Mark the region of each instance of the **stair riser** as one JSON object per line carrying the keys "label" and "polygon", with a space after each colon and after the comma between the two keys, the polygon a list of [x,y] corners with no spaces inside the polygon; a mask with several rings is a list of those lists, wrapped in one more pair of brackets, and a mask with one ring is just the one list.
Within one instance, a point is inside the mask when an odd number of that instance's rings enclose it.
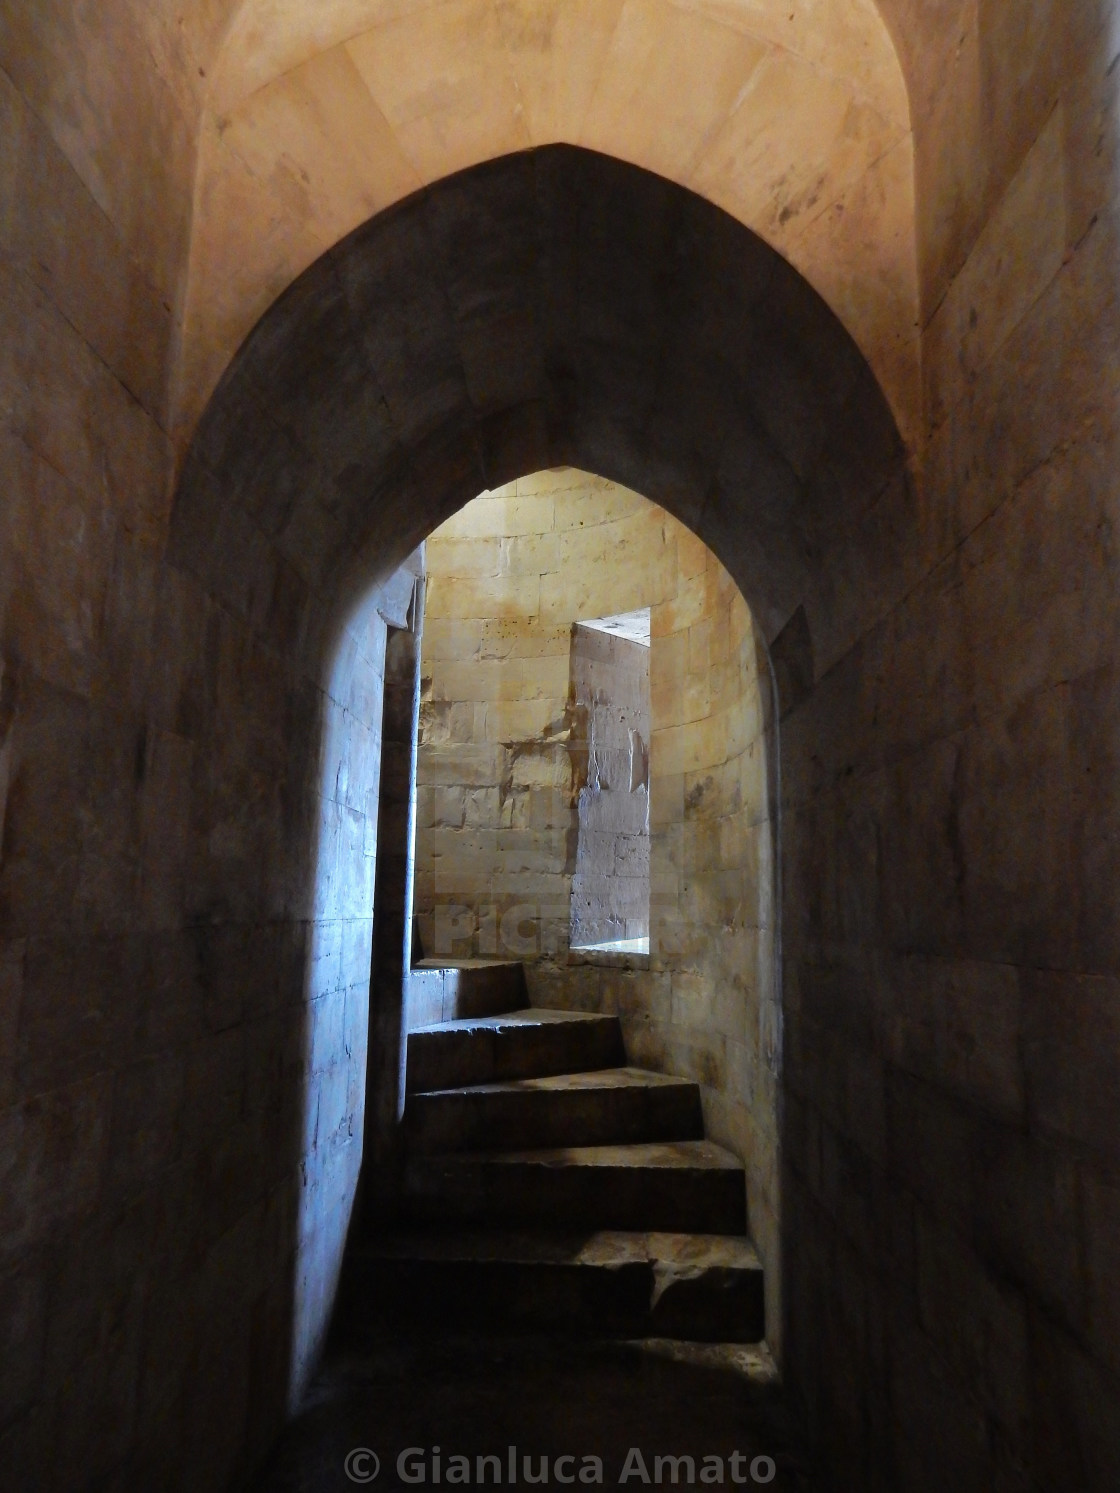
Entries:
{"label": "stair riser", "polygon": [[547,1227],[563,1231],[608,1229],[723,1234],[746,1233],[745,1189],[741,1171],[697,1170],[602,1166],[553,1168],[530,1164],[415,1158],[407,1164],[402,1207],[406,1217],[425,1223],[455,1222],[497,1227]]}
{"label": "stair riser", "polygon": [[408,975],[406,995],[407,1025],[409,1029],[445,1021],[499,1015],[523,1008],[527,1005],[524,971],[521,963],[470,968],[434,968],[414,967]]}
{"label": "stair riser", "polygon": [[406,1106],[405,1127],[410,1146],[416,1151],[435,1152],[555,1148],[703,1138],[703,1123],[699,1089],[691,1083],[643,1086],[485,1092],[451,1092],[414,1095]]}
{"label": "stair riser", "polygon": [[654,1301],[654,1269],[647,1261],[612,1267],[507,1261],[445,1261],[380,1259],[352,1273],[343,1290],[339,1320],[349,1323],[352,1338],[386,1325],[476,1332],[500,1322],[504,1330],[674,1338],[686,1340],[754,1343],[764,1338],[763,1271],[718,1269],[693,1280],[675,1282]]}
{"label": "stair riser", "polygon": [[409,1093],[521,1078],[531,1078],[623,1066],[626,1062],[619,1023],[615,1020],[514,1026],[496,1031],[483,1028],[458,1031],[413,1033],[408,1040],[407,1084]]}

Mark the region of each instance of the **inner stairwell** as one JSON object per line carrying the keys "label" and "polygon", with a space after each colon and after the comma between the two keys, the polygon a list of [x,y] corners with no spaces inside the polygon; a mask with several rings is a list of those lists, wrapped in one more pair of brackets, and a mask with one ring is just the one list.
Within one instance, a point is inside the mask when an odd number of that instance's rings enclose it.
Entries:
{"label": "inner stairwell", "polygon": [[545,1332],[751,1344],[764,1339],[763,1269],[747,1233],[745,1171],[736,1157],[705,1138],[699,1086],[694,1082],[628,1065],[618,1017],[529,1007],[520,964],[475,960],[451,966],[422,962],[410,975],[405,1112],[400,1134],[399,1202],[392,1225],[355,1242],[349,1257],[342,1312],[350,1331],[408,1323],[444,1331]]}

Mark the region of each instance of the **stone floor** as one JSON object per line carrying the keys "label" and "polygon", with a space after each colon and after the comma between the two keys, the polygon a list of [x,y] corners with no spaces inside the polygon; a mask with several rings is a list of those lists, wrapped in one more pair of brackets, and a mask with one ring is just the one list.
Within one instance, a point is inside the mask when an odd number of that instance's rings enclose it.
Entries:
{"label": "stone floor", "polygon": [[[817,1487],[783,1404],[774,1368],[765,1348],[656,1341],[634,1343],[478,1338],[386,1342],[357,1358],[334,1357],[320,1376],[302,1415],[293,1422],[250,1493],[329,1493],[359,1486],[397,1490],[417,1485],[438,1484],[495,1485],[496,1466],[475,1461],[487,1455],[499,1458],[501,1486],[554,1488],[591,1483],[600,1458],[602,1487],[673,1486],[702,1486],[724,1488],[760,1486],[809,1493]],[[398,1471],[398,1457],[408,1448],[422,1449]],[[510,1447],[516,1448],[516,1480],[509,1477]],[[657,1457],[694,1458],[694,1462],[660,1463]]]}

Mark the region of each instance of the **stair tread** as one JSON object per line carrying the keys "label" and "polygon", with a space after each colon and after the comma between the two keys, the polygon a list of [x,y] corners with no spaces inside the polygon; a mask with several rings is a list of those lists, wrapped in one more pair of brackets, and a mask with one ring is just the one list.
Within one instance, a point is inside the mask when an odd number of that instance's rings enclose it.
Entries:
{"label": "stair tread", "polygon": [[462,1096],[476,1094],[577,1091],[610,1089],[696,1087],[694,1081],[653,1071],[629,1067],[617,1067],[535,1077],[500,1080],[441,1089],[417,1091],[412,1097],[418,1099],[447,1095]]}
{"label": "stair tread", "polygon": [[506,1029],[562,1025],[615,1024],[617,1017],[598,1013],[577,1012],[540,1008],[524,1008],[496,1015],[463,1018],[412,1028],[408,1037],[429,1036],[445,1033],[477,1031],[500,1032]]}
{"label": "stair tread", "polygon": [[520,961],[481,957],[466,957],[455,959],[427,958],[411,962],[410,970],[466,970],[470,971],[495,968],[506,969],[514,969],[519,967]]}
{"label": "stair tread", "polygon": [[714,1269],[761,1270],[761,1264],[752,1242],[744,1236],[648,1231],[601,1230],[573,1233],[467,1229],[447,1232],[401,1231],[365,1241],[361,1252],[373,1258],[399,1258],[443,1262],[550,1264],[612,1268],[633,1263],[669,1266],[684,1273]]}
{"label": "stair tread", "polygon": [[644,1142],[517,1151],[455,1152],[429,1155],[418,1159],[428,1164],[438,1162],[459,1165],[484,1163],[489,1164],[530,1164],[542,1167],[594,1167],[722,1170],[727,1171],[743,1171],[743,1163],[730,1152],[708,1140]]}

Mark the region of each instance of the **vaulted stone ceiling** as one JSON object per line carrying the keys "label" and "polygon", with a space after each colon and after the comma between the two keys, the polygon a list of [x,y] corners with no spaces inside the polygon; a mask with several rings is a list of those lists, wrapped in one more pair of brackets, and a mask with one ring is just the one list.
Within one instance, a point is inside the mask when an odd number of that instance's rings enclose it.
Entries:
{"label": "vaulted stone ceiling", "polygon": [[295,276],[355,226],[395,201],[457,169],[553,141],[580,144],[657,172],[718,204],[780,250],[828,300],[868,356],[904,427],[913,426],[918,398],[917,318],[912,145],[906,88],[889,34],[872,0],[816,0],[804,5],[765,0],[325,0],[245,0],[233,17],[212,70],[201,137],[178,419],[189,426],[248,329]]}
{"label": "vaulted stone ceiling", "polygon": [[[9,0],[0,11],[0,65],[30,103],[118,234],[175,328],[166,340],[166,423],[183,444],[218,376],[255,320],[300,270],[359,221],[430,179],[527,143],[567,139],[657,170],[717,201],[781,249],[823,293],[868,355],[908,439],[920,437],[917,319],[927,323],[1023,151],[1015,101],[1035,97],[1039,124],[1050,108],[1061,48],[1016,44],[1046,27],[1049,4],[990,6],[981,27],[974,0],[601,0],[313,0]],[[1029,77],[1007,59],[1030,52],[1037,60]]]}

